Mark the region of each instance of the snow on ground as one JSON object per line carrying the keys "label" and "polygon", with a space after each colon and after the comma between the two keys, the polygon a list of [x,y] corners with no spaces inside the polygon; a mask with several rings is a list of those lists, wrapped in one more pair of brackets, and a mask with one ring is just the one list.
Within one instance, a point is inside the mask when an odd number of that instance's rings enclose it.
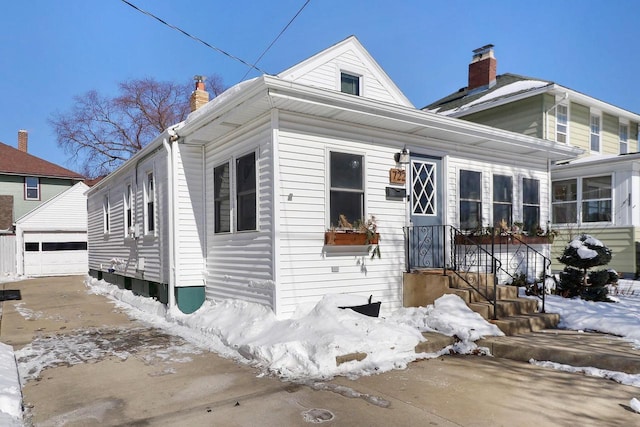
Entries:
{"label": "snow on ground", "polygon": [[[103,281],[88,278],[86,283],[90,292],[107,296],[131,316],[189,341],[189,345],[169,343],[157,347],[173,349],[163,353],[143,355],[174,361],[189,361],[188,354],[207,349],[259,369],[265,374],[274,374],[289,380],[325,379],[338,375],[354,377],[405,368],[410,361],[451,352],[472,352],[478,350],[473,342],[481,337],[502,334],[498,329],[467,308],[461,299],[453,295],[446,295],[437,300],[433,306],[401,309],[384,317],[370,318],[338,306],[366,304],[366,297],[328,295],[314,307],[300,309],[291,319],[279,320],[268,307],[237,300],[208,301],[195,313],[186,316],[177,309],[169,310],[157,301],[135,295]],[[611,294],[616,303],[590,302],[550,295],[546,297],[546,310],[561,314],[560,327],[577,330],[591,330],[619,335],[640,347],[640,282],[621,280]],[[16,353],[20,360],[22,380],[36,378],[42,369],[59,364],[76,364],[104,355],[128,357],[133,348],[113,338],[120,335],[117,331],[94,330],[83,334],[99,334],[102,338],[89,347],[82,334],[69,334],[56,339],[40,338]],[[21,425],[21,387],[12,347],[0,343],[0,425]],[[573,367],[545,362],[531,361],[537,365],[611,379],[640,388],[640,376],[583,367]],[[414,348],[423,338],[422,331],[434,331],[459,338],[460,342],[435,354],[416,354]],[[357,352],[367,354],[366,358],[336,365],[336,357]],[[19,312],[27,318],[39,315],[19,305]],[[131,341],[154,338],[136,336]]]}

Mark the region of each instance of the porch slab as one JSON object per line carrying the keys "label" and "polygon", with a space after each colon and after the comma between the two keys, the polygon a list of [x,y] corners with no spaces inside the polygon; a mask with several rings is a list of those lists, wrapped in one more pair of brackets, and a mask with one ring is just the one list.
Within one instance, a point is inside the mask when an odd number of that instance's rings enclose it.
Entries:
{"label": "porch slab", "polygon": [[549,361],[579,367],[592,367],[631,374],[640,374],[640,349],[634,349],[632,344],[618,337],[606,334],[574,331],[570,330],[553,329],[519,335],[487,338],[475,342],[479,346],[488,347],[494,357],[503,358],[524,362],[528,362],[532,359],[539,361]]}

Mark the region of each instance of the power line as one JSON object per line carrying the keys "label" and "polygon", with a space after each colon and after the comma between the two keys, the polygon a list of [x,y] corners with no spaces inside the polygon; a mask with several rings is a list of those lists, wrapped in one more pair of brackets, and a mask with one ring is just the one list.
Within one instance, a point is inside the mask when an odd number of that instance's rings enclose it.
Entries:
{"label": "power line", "polygon": [[[254,63],[251,67],[257,69],[256,65],[270,49],[288,28],[303,10],[310,2],[312,0],[307,0],[286,25],[280,32],[277,36],[262,53]],[[240,80],[243,81],[247,76],[251,70],[250,68]]]}
{"label": "power line", "polygon": [[138,11],[158,21],[164,25],[169,27],[198,42],[204,45],[209,48],[218,52],[251,68],[255,69],[261,73],[268,74],[263,70],[262,70],[256,66],[252,65],[241,59],[229,53],[206,42],[199,38],[192,35],[178,27],[171,24],[156,16],[155,15],[140,8],[126,0],[120,0],[124,3],[128,5]]}

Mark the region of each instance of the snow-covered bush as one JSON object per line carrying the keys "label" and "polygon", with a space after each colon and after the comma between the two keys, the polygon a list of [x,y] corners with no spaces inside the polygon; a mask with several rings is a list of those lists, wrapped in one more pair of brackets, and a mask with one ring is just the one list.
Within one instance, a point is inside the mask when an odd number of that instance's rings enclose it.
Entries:
{"label": "snow-covered bush", "polygon": [[610,249],[597,239],[587,234],[582,234],[571,241],[565,248],[562,255],[558,260],[566,266],[560,274],[556,293],[568,298],[579,297],[586,300],[599,301],[612,301],[607,297],[608,291],[606,286],[617,281],[617,275],[609,270],[588,271],[592,268],[608,264],[612,257],[612,253]]}

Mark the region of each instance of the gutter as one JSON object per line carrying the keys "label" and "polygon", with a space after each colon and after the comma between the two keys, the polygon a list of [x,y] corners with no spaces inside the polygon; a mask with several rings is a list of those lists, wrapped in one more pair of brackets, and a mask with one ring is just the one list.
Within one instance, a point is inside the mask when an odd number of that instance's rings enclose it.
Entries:
{"label": "gutter", "polygon": [[170,310],[176,306],[175,295],[175,286],[177,274],[176,269],[176,256],[177,252],[176,243],[176,237],[175,204],[176,197],[175,190],[175,178],[173,173],[174,169],[176,152],[174,145],[178,139],[178,137],[173,128],[168,128],[167,133],[170,139],[163,138],[162,143],[167,153],[167,178],[168,208],[167,219],[169,223],[168,244],[169,267],[168,290],[168,309]]}

